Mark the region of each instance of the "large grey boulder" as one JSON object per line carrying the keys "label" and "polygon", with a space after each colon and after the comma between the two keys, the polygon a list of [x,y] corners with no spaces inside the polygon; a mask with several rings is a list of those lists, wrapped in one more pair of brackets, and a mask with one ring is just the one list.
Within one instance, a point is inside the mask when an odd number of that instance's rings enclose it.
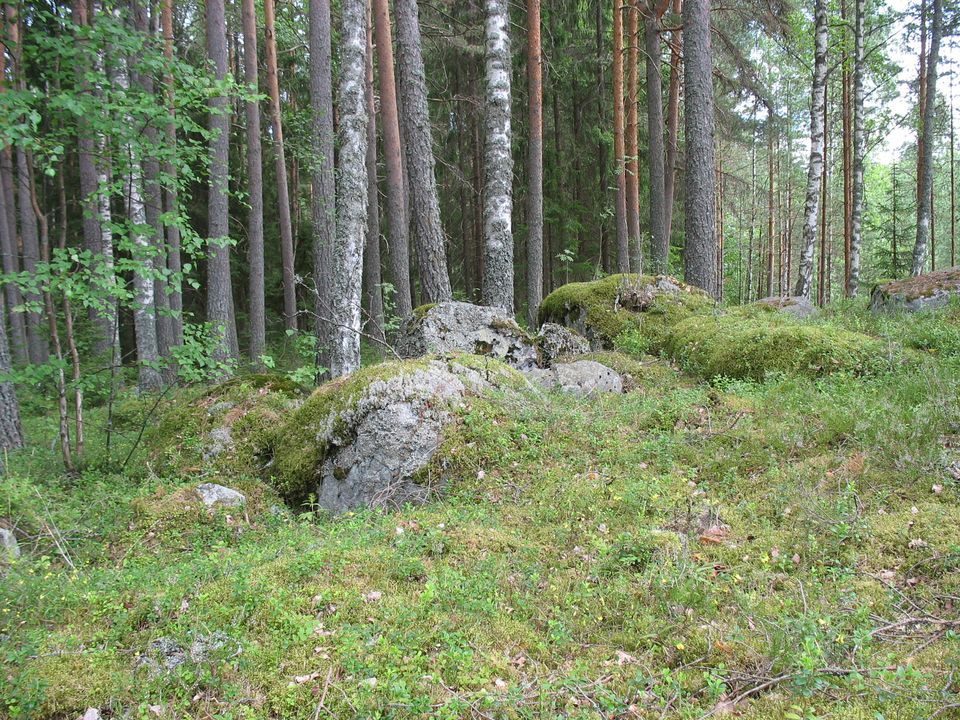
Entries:
{"label": "large grey boulder", "polygon": [[952,298],[960,294],[960,266],[948,269],[929,273],[910,278],[879,284],[871,291],[870,308],[875,311],[894,311],[898,310],[910,312],[939,309],[948,305]]}
{"label": "large grey boulder", "polygon": [[214,483],[204,483],[198,486],[196,490],[202,501],[208,508],[227,507],[238,507],[246,504],[246,496],[242,493],[233,489]]}
{"label": "large grey boulder", "polygon": [[449,429],[456,423],[457,415],[473,395],[492,389],[515,391],[529,385],[522,375],[499,361],[456,354],[447,358],[390,363],[365,369],[320,388],[289,421],[298,431],[278,440],[271,469],[280,480],[279,490],[290,500],[296,501],[305,493],[314,494],[317,504],[335,514],[362,506],[394,508],[409,504],[421,504],[442,489],[445,480],[424,474]]}
{"label": "large grey boulder", "polygon": [[581,335],[557,323],[545,322],[540,328],[534,340],[540,351],[541,364],[548,366],[561,357],[588,353],[591,349],[589,340]]}
{"label": "large grey boulder", "polygon": [[756,305],[771,309],[779,312],[783,314],[792,316],[799,319],[804,319],[812,317],[818,313],[818,309],[814,303],[808,298],[800,296],[771,296],[756,301]]}
{"label": "large grey boulder", "polygon": [[15,535],[11,530],[4,528],[0,528],[0,563],[6,562],[10,562],[19,558],[21,554],[19,545]]}
{"label": "large grey boulder", "polygon": [[554,389],[580,397],[587,397],[602,393],[612,393],[619,394],[624,392],[624,384],[621,375],[607,366],[593,360],[580,360],[571,362],[557,363],[550,368],[531,371],[527,376],[547,389]]}
{"label": "large grey boulder", "polygon": [[538,366],[538,352],[532,340],[507,313],[497,308],[475,305],[463,302],[449,301],[418,309],[402,326],[396,349],[402,358],[414,358],[426,355],[462,352],[493,357],[521,370]]}

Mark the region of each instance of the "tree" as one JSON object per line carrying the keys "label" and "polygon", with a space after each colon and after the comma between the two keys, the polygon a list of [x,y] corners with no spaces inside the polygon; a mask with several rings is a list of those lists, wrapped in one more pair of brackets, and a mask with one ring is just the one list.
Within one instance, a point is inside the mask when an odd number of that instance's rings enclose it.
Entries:
{"label": "tree", "polygon": [[367,334],[376,342],[384,342],[384,313],[381,272],[379,198],[377,165],[375,92],[374,81],[373,38],[372,19],[368,5],[367,19],[365,73],[365,99],[367,114],[367,145],[366,160],[368,209],[366,241],[364,252],[363,282],[365,289],[367,320]]}
{"label": "tree", "polygon": [[[178,345],[183,343],[183,314],[182,289],[180,275],[182,270],[181,255],[181,235],[179,225],[175,222],[166,223],[167,260],[170,278],[169,304],[172,317],[172,324],[174,343]],[[172,73],[174,59],[173,0],[161,0],[161,23],[164,45],[164,55],[167,66],[164,82],[168,105],[169,119],[165,126],[165,137],[168,148],[173,149],[177,148],[177,140],[174,79]],[[164,163],[163,170],[168,179],[163,191],[163,210],[168,216],[175,217],[179,214],[177,184],[177,165],[169,160]]]}
{"label": "tree", "polygon": [[281,112],[275,27],[274,0],[264,0],[266,65],[267,71],[267,83],[270,100],[272,129],[275,148],[275,158],[279,224],[281,247],[285,327],[289,330],[297,330],[297,311],[293,240]]}
{"label": "tree", "polygon": [[[4,379],[0,379],[0,448],[5,450],[23,447],[24,443],[20,417],[20,407],[13,382],[8,379],[11,369],[11,362],[8,339],[4,323],[0,321],[0,375]],[[6,315],[5,297],[0,293],[0,318]],[[0,461],[0,473],[4,472],[4,465]]]}
{"label": "tree", "polygon": [[330,349],[330,373],[335,378],[351,373],[360,366],[361,298],[362,289],[363,243],[367,221],[367,115],[365,99],[366,45],[365,0],[342,0],[341,61],[339,91],[339,121],[340,158],[337,189],[336,237],[333,252],[333,285],[331,293],[334,328],[332,345]]}
{"label": "tree", "polygon": [[683,9],[684,31],[684,108],[686,145],[685,200],[685,233],[684,268],[686,282],[705,290],[712,295],[717,295],[715,266],[716,260],[714,133],[715,129],[714,102],[712,79],[713,57],[710,33],[710,0],[686,0]]}
{"label": "tree", "polygon": [[802,240],[802,249],[798,280],[794,291],[797,296],[810,297],[818,226],[818,215],[824,159],[825,136],[824,131],[824,108],[826,100],[828,26],[826,0],[815,0],[815,32],[814,36],[815,50],[811,97],[810,132],[810,148]]}
{"label": "tree", "polygon": [[412,312],[408,226],[404,188],[403,164],[396,84],[388,0],[372,0],[372,4],[380,91],[380,110],[386,178],[386,190],[390,269],[393,283],[397,314],[402,318],[408,317]]}
{"label": "tree", "polygon": [[623,273],[630,271],[628,226],[627,221],[624,131],[623,49],[623,0],[614,0],[613,27],[613,55],[612,72],[613,92],[614,156],[616,187],[615,211],[617,240],[617,271]]}
{"label": "tree", "polygon": [[529,328],[536,327],[538,310],[542,299],[543,287],[543,102],[540,13],[540,0],[527,0],[527,36],[528,40],[527,59],[529,136],[527,173],[529,185],[527,200],[527,316]]}
{"label": "tree", "polygon": [[249,210],[248,216],[249,308],[250,337],[249,354],[252,361],[258,363],[266,348],[264,265],[264,234],[261,130],[259,100],[254,96],[258,93],[258,70],[256,8],[255,0],[242,0],[243,55],[244,75],[248,93],[253,95],[246,100],[247,182]]}
{"label": "tree", "polygon": [[485,170],[487,179],[484,197],[484,270],[482,296],[485,305],[502,308],[512,315],[514,308],[512,213],[512,185],[513,163],[511,143],[511,60],[509,30],[509,10],[506,0],[485,0],[486,76],[485,96],[486,116]]}
{"label": "tree", "polygon": [[865,125],[864,118],[864,77],[865,71],[864,30],[865,0],[855,0],[853,91],[852,205],[851,215],[850,268],[848,291],[850,296],[856,296],[858,292],[861,268],[862,231],[864,199]]}
{"label": "tree", "polygon": [[[676,170],[676,159],[678,146],[680,78],[682,61],[681,56],[682,34],[681,30],[673,30],[670,35],[670,67],[667,114],[667,137],[664,191],[664,222],[666,242],[666,253],[663,260],[665,272],[669,262],[669,244],[672,232]],[[682,0],[672,0],[672,13],[676,16],[681,15]]]}
{"label": "tree", "polygon": [[[626,212],[631,272],[642,272],[642,254],[640,227],[639,189],[638,106],[639,45],[640,41],[639,28],[639,19],[640,9],[639,0],[629,0],[627,7],[628,18],[627,27],[627,79],[625,135],[625,172]],[[654,90],[649,84],[649,68],[647,92],[648,100]],[[651,134],[650,141],[652,155],[654,138]],[[659,74],[659,51],[656,64]],[[653,60],[647,57],[647,68]]]}
{"label": "tree", "polygon": [[650,187],[649,212],[652,270],[656,273],[666,273],[669,254],[669,239],[667,233],[665,219],[666,207],[664,129],[662,98],[659,23],[651,0],[644,17],[644,38],[647,94],[647,117],[649,145],[649,179]]}
{"label": "tree", "polygon": [[333,105],[331,66],[331,17],[329,0],[310,0],[310,54],[311,140],[314,157],[312,177],[313,189],[311,204],[313,227],[313,273],[316,290],[315,315],[315,330],[318,340],[317,364],[321,369],[329,367],[329,356],[334,336],[332,321],[333,264],[333,247],[336,230]]}
{"label": "tree", "polygon": [[917,210],[916,237],[912,260],[912,275],[923,274],[927,259],[932,209],[931,194],[933,183],[933,126],[935,117],[937,68],[943,21],[942,0],[933,0],[933,16],[931,25],[929,53],[925,60],[925,72],[926,78],[925,101],[921,105],[918,138],[919,151],[916,204]]}
{"label": "tree", "polygon": [[400,74],[400,106],[409,190],[411,222],[416,249],[417,260],[424,302],[431,303],[449,300],[452,295],[446,260],[445,242],[441,222],[430,123],[427,102],[427,94],[417,0],[397,0],[395,6]]}
{"label": "tree", "polygon": [[[217,94],[209,100],[210,162],[208,207],[207,318],[220,338],[216,357],[222,360],[233,359],[239,355],[233,303],[230,262],[229,213],[228,205],[230,105],[227,95]],[[225,82],[228,76],[227,31],[224,0],[206,0],[206,33],[207,55],[217,82]]]}

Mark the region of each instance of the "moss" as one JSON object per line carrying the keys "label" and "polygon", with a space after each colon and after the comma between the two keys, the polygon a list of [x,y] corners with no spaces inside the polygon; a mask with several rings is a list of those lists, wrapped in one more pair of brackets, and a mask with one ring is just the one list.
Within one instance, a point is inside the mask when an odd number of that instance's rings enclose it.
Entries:
{"label": "moss", "polygon": [[855,375],[875,374],[889,368],[890,347],[881,340],[859,333],[822,326],[808,325],[774,315],[759,316],[738,313],[726,315],[691,317],[677,324],[671,331],[665,345],[665,351],[687,371],[705,378],[720,377],[761,380],[769,373],[793,372],[809,376],[820,376],[835,372],[845,372]]}
{"label": "moss", "polygon": [[561,357],[559,361],[591,360],[602,364],[618,372],[624,380],[624,387],[628,392],[639,387],[654,386],[674,385],[679,381],[678,372],[672,367],[663,361],[652,358],[641,359],[633,355],[622,352],[608,351],[599,351],[567,357]]}
{"label": "moss", "polygon": [[897,295],[901,296],[907,301],[916,300],[932,296],[939,291],[960,291],[960,269],[951,268],[904,279],[875,285],[873,292],[880,293],[885,297]]}
{"label": "moss", "polygon": [[630,291],[656,283],[657,278],[653,276],[618,274],[590,282],[573,283],[560,287],[544,299],[539,312],[539,322],[552,322],[580,328],[591,340],[598,341],[605,346],[612,347],[621,335],[639,332],[645,339],[650,350],[656,352],[660,347],[670,326],[694,314],[710,311],[715,307],[714,301],[701,291],[674,281],[682,290],[676,294],[657,293],[648,304],[630,309],[625,297]]}
{"label": "moss", "polygon": [[431,310],[436,307],[437,303],[427,303],[416,307],[413,311],[413,317],[418,320],[422,320],[429,312]]}

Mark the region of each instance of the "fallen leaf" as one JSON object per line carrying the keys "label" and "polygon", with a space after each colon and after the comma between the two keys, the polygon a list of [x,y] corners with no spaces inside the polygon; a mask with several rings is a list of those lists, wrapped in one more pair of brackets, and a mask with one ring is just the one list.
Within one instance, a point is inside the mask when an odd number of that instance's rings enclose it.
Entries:
{"label": "fallen leaf", "polygon": [[322,674],[318,671],[309,674],[296,676],[293,679],[288,685],[288,687],[294,687],[315,680]]}
{"label": "fallen leaf", "polygon": [[383,594],[381,591],[372,591],[367,593],[362,596],[364,601],[369,603],[378,601],[382,598]]}
{"label": "fallen leaf", "polygon": [[931,489],[934,494],[941,494],[943,491],[943,485],[939,484],[934,484]]}
{"label": "fallen leaf", "polygon": [[908,547],[912,549],[923,548],[928,547],[928,543],[922,539],[917,538],[909,540]]}

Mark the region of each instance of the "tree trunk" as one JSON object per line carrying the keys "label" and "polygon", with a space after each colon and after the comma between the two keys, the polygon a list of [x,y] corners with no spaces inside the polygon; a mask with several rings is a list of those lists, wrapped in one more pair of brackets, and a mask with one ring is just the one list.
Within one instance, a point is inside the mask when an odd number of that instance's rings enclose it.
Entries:
{"label": "tree trunk", "polygon": [[865,125],[864,118],[864,89],[865,57],[864,46],[865,0],[855,0],[854,37],[853,103],[852,194],[850,256],[850,272],[848,292],[851,297],[856,296],[858,291],[861,267],[862,227],[864,200]]}
{"label": "tree trunk", "polygon": [[[18,201],[20,217],[20,235],[22,247],[23,270],[34,275],[39,256],[39,243],[37,233],[37,220],[32,209],[30,194],[30,160],[26,151],[19,146],[16,150],[18,190]],[[31,364],[45,364],[49,358],[49,349],[48,342],[41,329],[41,316],[39,312],[33,311],[27,313],[28,354]],[[26,294],[26,300],[31,303],[38,303],[42,300],[38,294]]]}
{"label": "tree trunk", "polygon": [[315,160],[313,164],[311,207],[314,237],[313,248],[313,274],[317,293],[315,307],[315,330],[318,340],[317,364],[319,368],[329,368],[329,357],[333,340],[332,305],[333,270],[332,265],[334,240],[336,231],[333,107],[331,65],[331,17],[329,0],[310,0],[310,78],[312,121],[312,143]]}
{"label": "tree trunk", "polygon": [[[0,148],[0,253],[2,253],[2,269],[5,274],[16,274],[20,266],[17,246],[15,209],[9,203],[13,202],[11,170],[9,148]],[[26,325],[23,313],[14,309],[22,304],[23,300],[19,287],[13,282],[4,283],[4,293],[9,314],[14,361],[20,366],[28,363]]]}
{"label": "tree trunk", "polygon": [[513,160],[511,142],[511,61],[508,6],[506,0],[485,0],[486,16],[486,137],[484,162],[486,173],[484,212],[484,261],[483,302],[487,305],[502,308],[512,315],[514,308],[513,275],[512,194]]}
{"label": "tree trunk", "polygon": [[342,0],[341,51],[338,116],[340,145],[337,193],[336,239],[334,244],[332,302],[334,328],[329,370],[334,378],[349,374],[360,367],[361,304],[363,267],[363,239],[366,233],[368,197],[366,163],[367,141],[367,115],[364,90],[366,70],[365,0]]}
{"label": "tree trunk", "polygon": [[649,153],[649,201],[652,271],[657,274],[666,274],[669,256],[669,240],[665,224],[666,206],[666,182],[664,162],[664,131],[661,81],[659,24],[651,1],[644,19],[644,35],[647,95],[647,114]]}
{"label": "tree trunk", "polygon": [[[670,71],[667,114],[667,137],[664,191],[664,223],[668,254],[665,263],[666,270],[669,263],[669,244],[672,233],[676,171],[676,159],[678,146],[680,77],[682,61],[681,55],[682,31],[674,30],[671,35]],[[673,0],[672,11],[674,15],[680,16],[682,5],[681,0]]]}
{"label": "tree trunk", "polygon": [[388,0],[372,0],[380,94],[380,110],[386,178],[387,213],[390,267],[397,315],[401,318],[407,318],[412,312],[408,224],[404,194],[403,161],[402,155],[393,52]]}
{"label": "tree trunk", "polygon": [[686,148],[685,197],[685,236],[684,268],[686,282],[700,288],[715,296],[718,292],[715,286],[716,238],[715,218],[714,133],[715,129],[712,75],[712,53],[710,31],[710,0],[687,0],[683,8],[685,48],[684,79],[684,104]]}
{"label": "tree trunk", "polygon": [[852,109],[851,74],[849,66],[848,15],[846,0],[840,1],[841,22],[840,27],[842,62],[842,123],[844,218],[843,246],[844,250],[844,296],[850,296],[853,190],[853,153],[852,130],[853,126]]}
{"label": "tree trunk", "polygon": [[942,0],[933,0],[933,16],[931,27],[930,48],[926,63],[926,100],[923,105],[918,138],[920,146],[920,173],[918,179],[916,240],[913,252],[912,265],[912,275],[918,275],[924,272],[927,257],[931,214],[932,210],[931,203],[933,180],[933,126],[935,117],[937,70],[942,29]]}
{"label": "tree trunk", "polygon": [[[246,105],[247,174],[249,210],[248,217],[249,306],[250,339],[249,354],[251,361],[257,366],[266,349],[265,328],[264,234],[261,131],[260,109],[258,100],[247,100]],[[258,93],[258,67],[256,9],[255,0],[242,0],[243,53],[244,77],[248,92]]]}
{"label": "tree trunk", "polygon": [[613,58],[612,62],[614,145],[615,178],[617,186],[615,213],[617,236],[617,268],[620,273],[630,272],[629,253],[629,234],[626,216],[626,195],[624,123],[623,54],[623,0],[614,0],[613,25]]}
{"label": "tree trunk", "polygon": [[[366,242],[364,254],[364,280],[366,313],[365,332],[375,341],[384,342],[384,314],[381,284],[380,228],[376,133],[376,119],[373,54],[373,31],[369,5],[367,11],[366,53],[365,64],[365,100],[368,120],[366,161],[368,206]],[[378,344],[376,351],[382,355],[383,346]]]}
{"label": "tree trunk", "polygon": [[814,259],[819,217],[818,213],[821,190],[821,179],[823,171],[825,138],[823,116],[826,99],[828,24],[826,0],[815,0],[815,51],[811,98],[810,133],[810,149],[804,212],[804,222],[802,238],[803,247],[800,262],[799,275],[794,294],[798,296],[809,297],[811,291]]}
{"label": "tree trunk", "polygon": [[[180,276],[182,270],[180,229],[176,222],[166,224],[167,266],[170,273],[169,290],[169,306],[171,313],[171,323],[174,345],[181,345],[183,340],[182,282]],[[177,147],[176,125],[173,120],[175,109],[174,84],[172,69],[174,58],[173,14],[173,0],[161,0],[161,24],[164,43],[164,54],[168,69],[164,78],[169,113],[171,118],[164,128],[166,141],[169,151]],[[178,216],[177,165],[171,161],[166,161],[163,169],[167,179],[163,195],[163,211],[170,216]]]}
{"label": "tree trunk", "polygon": [[[627,56],[627,77],[625,141],[626,165],[625,181],[628,239],[630,250],[631,271],[639,274],[642,270],[642,242],[640,228],[639,188],[638,109],[639,28],[640,0],[629,0],[627,8],[628,15],[627,28],[628,49]],[[648,97],[651,91],[648,84]]]}
{"label": "tree trunk", "polygon": [[431,129],[427,101],[427,91],[417,4],[417,0],[396,0],[395,7],[397,30],[398,56],[401,79],[400,90],[400,106],[406,155],[410,203],[409,208],[423,299],[425,303],[441,302],[453,298],[446,263],[445,240],[441,223],[437,185],[435,176]]}
{"label": "tree trunk", "polygon": [[268,91],[270,99],[272,130],[275,148],[278,213],[281,248],[285,328],[289,330],[297,330],[297,312],[293,240],[281,113],[275,26],[274,0],[264,0],[265,30],[265,47]]}
{"label": "tree trunk", "polygon": [[[23,447],[24,442],[20,418],[20,409],[13,382],[4,379],[0,384],[0,448],[5,450]],[[11,361],[8,340],[4,324],[0,321],[0,374],[6,376],[11,370]],[[0,317],[6,314],[6,307],[4,297],[0,294]],[[0,462],[0,474],[6,471]]]}
{"label": "tree trunk", "polygon": [[528,229],[527,246],[527,314],[528,326],[532,329],[537,326],[537,315],[543,292],[543,149],[542,75],[540,0],[527,0],[527,31],[528,43],[527,62],[529,131],[530,135],[528,149],[528,173],[527,222]]}
{"label": "tree trunk", "polygon": [[[219,336],[216,355],[221,360],[235,359],[239,355],[233,307],[229,236],[229,153],[230,107],[228,99],[224,94],[209,99],[210,160],[208,210],[207,318]],[[225,82],[228,74],[227,33],[224,0],[206,0],[206,37],[208,58],[218,82]]]}

